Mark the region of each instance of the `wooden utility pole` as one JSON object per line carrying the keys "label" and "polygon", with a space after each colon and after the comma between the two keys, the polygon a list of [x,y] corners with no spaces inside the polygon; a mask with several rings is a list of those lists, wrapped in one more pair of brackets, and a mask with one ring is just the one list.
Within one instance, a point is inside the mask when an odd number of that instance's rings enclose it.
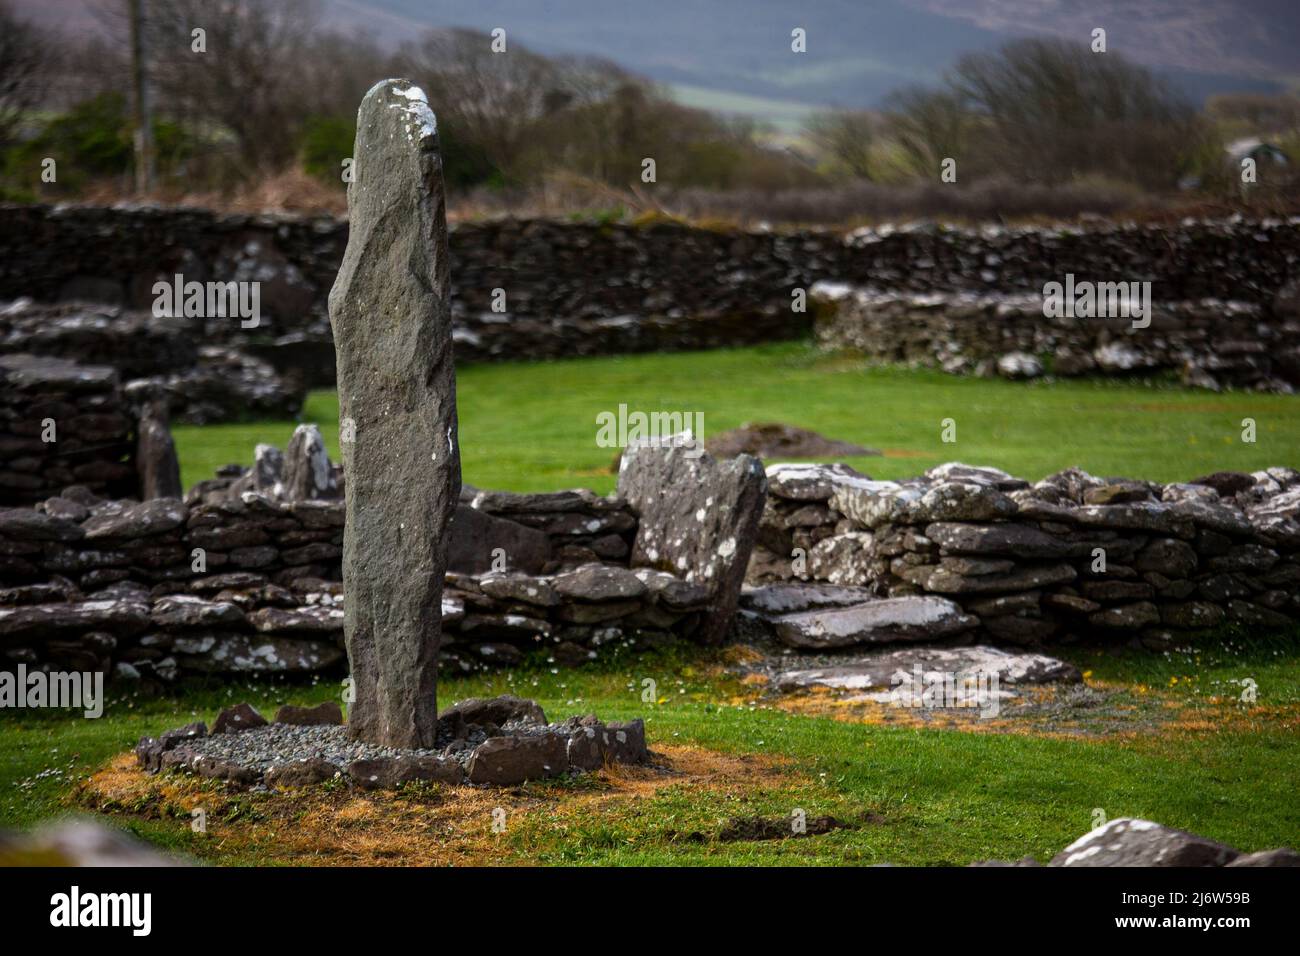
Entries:
{"label": "wooden utility pole", "polygon": [[135,186],[137,194],[144,195],[152,191],[155,179],[153,129],[146,60],[146,48],[144,6],[145,0],[128,0],[134,100],[134,160]]}

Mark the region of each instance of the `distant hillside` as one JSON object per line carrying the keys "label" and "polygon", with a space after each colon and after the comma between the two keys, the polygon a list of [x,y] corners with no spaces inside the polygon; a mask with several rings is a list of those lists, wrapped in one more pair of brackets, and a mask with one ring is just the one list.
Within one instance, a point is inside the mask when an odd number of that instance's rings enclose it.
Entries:
{"label": "distant hillside", "polygon": [[[652,2],[575,0],[321,0],[329,21],[340,27],[368,32],[392,45],[434,26],[505,27],[512,39],[545,53],[586,53],[604,56],[675,89],[682,101],[764,119],[785,130],[796,127],[809,109],[830,106],[873,107],[900,85],[933,82],[961,53],[992,48],[1017,35],[1061,35],[1086,40],[1094,25],[1107,28],[1109,47],[1168,76],[1198,101],[1213,93],[1300,88],[1300,2],[1293,0],[1099,0],[1067,4],[1045,4],[1038,0],[825,0],[795,6],[785,0],[659,0]],[[37,20],[75,30],[96,29],[92,5],[112,0],[14,0],[18,9]],[[790,51],[790,30],[797,25],[808,32],[808,53],[800,55]]]}

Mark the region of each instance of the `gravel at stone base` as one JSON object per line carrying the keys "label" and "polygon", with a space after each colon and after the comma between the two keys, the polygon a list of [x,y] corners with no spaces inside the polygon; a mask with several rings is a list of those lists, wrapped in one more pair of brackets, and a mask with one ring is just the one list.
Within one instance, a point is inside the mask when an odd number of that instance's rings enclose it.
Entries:
{"label": "gravel at stone base", "polygon": [[[490,736],[482,727],[471,727],[465,737],[449,740],[440,749],[409,749],[373,745],[350,738],[346,726],[330,725],[313,726],[273,723],[265,726],[233,733],[220,733],[188,740],[176,748],[192,757],[214,757],[262,772],[279,765],[312,758],[321,758],[344,771],[352,761],[401,756],[415,757],[442,756],[454,758],[466,768],[474,749]],[[568,733],[559,725],[542,725],[509,721],[494,736],[531,736],[558,731]]]}

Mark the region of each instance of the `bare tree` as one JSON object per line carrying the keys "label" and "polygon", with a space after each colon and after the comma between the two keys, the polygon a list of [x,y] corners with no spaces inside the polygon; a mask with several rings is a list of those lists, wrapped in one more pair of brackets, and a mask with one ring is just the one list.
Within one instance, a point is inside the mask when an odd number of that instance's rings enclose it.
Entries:
{"label": "bare tree", "polygon": [[11,143],[26,112],[39,103],[48,86],[50,70],[55,61],[57,48],[54,38],[51,34],[26,21],[18,19],[7,0],[0,0],[0,148]]}
{"label": "bare tree", "polygon": [[303,121],[304,65],[317,30],[318,8],[317,0],[151,0],[149,16],[150,48],[159,109],[185,120],[211,137],[233,136],[241,166],[248,172],[280,166],[292,159]]}
{"label": "bare tree", "polygon": [[869,180],[873,178],[875,162],[872,151],[881,124],[874,114],[864,111],[837,110],[814,115],[806,124],[806,134],[836,169],[855,179]]}
{"label": "bare tree", "polygon": [[1054,39],[1029,39],[1010,42],[996,52],[967,55],[958,62],[952,81],[953,89],[993,124],[1007,171],[1022,178],[1055,183],[1091,173],[1127,179],[1151,186],[1172,186],[1182,172],[1179,156],[1200,137],[1195,110],[1166,83],[1115,52],[1093,53],[1087,46]]}
{"label": "bare tree", "polygon": [[557,68],[547,59],[511,41],[504,52],[493,52],[489,35],[466,29],[431,30],[417,43],[403,46],[400,59],[405,72],[424,87],[438,116],[454,126],[458,137],[483,149],[498,169],[515,170],[526,146],[530,130],[544,116],[569,104],[571,93],[564,86]]}
{"label": "bare tree", "polygon": [[960,96],[950,90],[909,87],[894,93],[887,101],[889,132],[900,151],[906,164],[914,172],[927,177],[936,176],[944,159],[962,157],[962,168],[973,172],[982,166],[971,154],[971,134],[972,120]]}

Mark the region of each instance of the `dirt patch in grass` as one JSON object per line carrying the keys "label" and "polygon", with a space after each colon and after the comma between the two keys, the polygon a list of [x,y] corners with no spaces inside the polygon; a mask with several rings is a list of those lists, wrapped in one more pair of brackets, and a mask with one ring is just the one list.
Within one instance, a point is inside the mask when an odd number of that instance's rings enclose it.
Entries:
{"label": "dirt patch in grass", "polygon": [[806,819],[802,829],[796,829],[792,819],[755,817],[733,818],[719,832],[718,839],[724,842],[765,840],[822,835],[838,829],[852,829],[853,825],[830,815]]}
{"label": "dirt patch in grass", "polygon": [[[600,813],[617,817],[668,787],[737,795],[790,781],[788,762],[768,755],[729,755],[691,746],[656,746],[651,767],[613,766],[594,774],[536,782],[511,789],[414,785],[395,792],[359,791],[339,779],[308,789],[242,791],[223,783],[175,774],[146,775],[131,754],[120,755],[77,787],[72,800],[79,808],[101,813],[148,834],[162,830],[175,848],[212,863],[319,865],[529,865],[535,861],[536,839],[514,839],[522,817],[545,820],[545,830],[557,834]],[[194,833],[191,827],[195,810],[203,810],[207,833]]]}

